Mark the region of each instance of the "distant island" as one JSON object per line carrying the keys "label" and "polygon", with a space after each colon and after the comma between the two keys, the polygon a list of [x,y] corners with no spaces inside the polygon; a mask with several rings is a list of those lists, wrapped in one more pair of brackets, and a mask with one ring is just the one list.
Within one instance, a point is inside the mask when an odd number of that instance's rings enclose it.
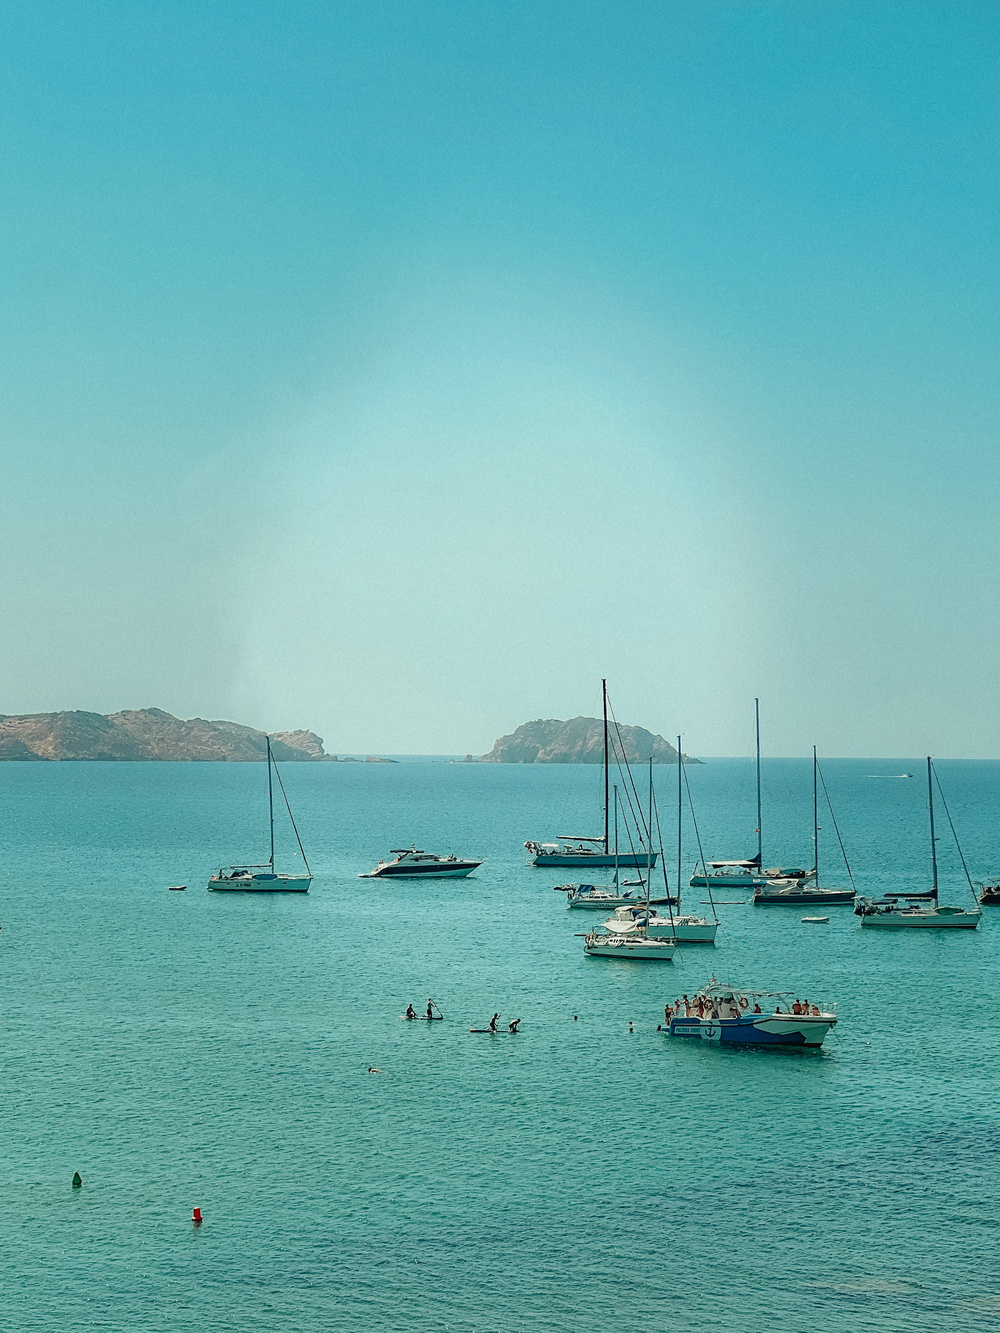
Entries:
{"label": "distant island", "polygon": [[[105,715],[82,711],[67,711],[18,716],[0,715],[0,760],[43,761],[169,761],[232,762],[263,761],[266,756],[266,736],[263,732],[230,721],[210,721],[199,718],[183,720],[154,707]],[[336,762],[337,756],[325,754],[323,739],[309,730],[271,733],[272,752],[277,761]],[[367,762],[394,762],[370,758]]]}
{"label": "distant island", "polygon": [[[480,757],[466,755],[466,762],[527,764],[532,763],[599,764],[603,762],[603,720],[580,716],[569,720],[541,719],[523,724],[514,733],[499,738],[490,752]],[[660,735],[655,735],[642,727],[619,724],[616,732],[612,726],[610,733],[615,752],[619,732],[628,763],[647,763],[651,755],[654,763],[676,765],[678,761],[677,750]],[[700,764],[699,760],[683,755],[684,764]]]}

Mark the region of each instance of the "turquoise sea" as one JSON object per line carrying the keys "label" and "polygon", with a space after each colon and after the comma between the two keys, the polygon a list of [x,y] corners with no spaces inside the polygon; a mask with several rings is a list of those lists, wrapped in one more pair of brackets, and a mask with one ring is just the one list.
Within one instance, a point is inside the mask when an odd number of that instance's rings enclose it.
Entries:
{"label": "turquoise sea", "polygon": [[[902,1333],[907,1330],[992,1330],[1000,1317],[1000,908],[987,908],[977,933],[863,933],[850,908],[831,908],[829,926],[802,925],[803,909],[722,905],[718,946],[683,948],[669,965],[585,959],[555,874],[526,867],[523,839],[597,831],[597,768],[413,763],[289,765],[282,772],[316,878],[309,896],[251,898],[204,891],[216,864],[266,857],[266,773],[263,765],[0,763],[2,1062],[0,1208],[4,1330],[134,1333],[384,1330],[472,1333]],[[922,761],[827,761],[824,770],[860,889],[924,886],[930,876]],[[657,1031],[666,999],[701,986],[710,975],[838,1003],[841,1022],[821,1053],[727,1051],[669,1040]],[[754,848],[753,771],[747,760],[715,760],[689,772],[707,855],[746,855]],[[1000,871],[1000,763],[942,762],[937,768],[974,877]],[[811,764],[765,762],[765,863],[811,863]],[[356,878],[389,849],[411,844],[486,858],[470,880],[386,884]],[[941,819],[942,901],[966,902],[968,890]],[[524,1022],[516,1040],[469,1035],[497,1009]],[[397,1015],[433,996],[447,1017],[441,1024],[403,1023]],[[656,770],[661,815],[671,828],[675,769]],[[844,881],[828,817],[821,838],[831,883]],[[293,866],[294,840],[279,819],[280,853]]]}

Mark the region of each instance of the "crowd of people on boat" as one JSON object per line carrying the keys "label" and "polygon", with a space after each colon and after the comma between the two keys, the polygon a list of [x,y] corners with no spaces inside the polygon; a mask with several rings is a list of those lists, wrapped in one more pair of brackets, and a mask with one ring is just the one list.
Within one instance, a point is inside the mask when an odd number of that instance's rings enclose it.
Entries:
{"label": "crowd of people on boat", "polygon": [[[752,1008],[748,996],[736,994],[724,997],[709,997],[697,995],[692,999],[686,994],[672,1005],[665,1006],[665,1017],[667,1022],[683,1013],[684,1017],[711,1020],[734,1019],[750,1014],[762,1014],[759,1001],[755,999]],[[784,1011],[778,1002],[773,1010],[774,1014],[786,1013],[798,1016],[821,1016],[821,1009],[805,1000],[795,999]]]}

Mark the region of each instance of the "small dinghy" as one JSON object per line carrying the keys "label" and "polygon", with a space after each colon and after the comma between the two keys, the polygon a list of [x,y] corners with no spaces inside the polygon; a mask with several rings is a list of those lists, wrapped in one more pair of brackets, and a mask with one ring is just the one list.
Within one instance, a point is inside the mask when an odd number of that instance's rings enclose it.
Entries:
{"label": "small dinghy", "polygon": [[169,886],[169,891],[186,891],[186,886]]}
{"label": "small dinghy", "polygon": [[830,918],[827,916],[806,916],[801,919],[803,923],[828,923]]}

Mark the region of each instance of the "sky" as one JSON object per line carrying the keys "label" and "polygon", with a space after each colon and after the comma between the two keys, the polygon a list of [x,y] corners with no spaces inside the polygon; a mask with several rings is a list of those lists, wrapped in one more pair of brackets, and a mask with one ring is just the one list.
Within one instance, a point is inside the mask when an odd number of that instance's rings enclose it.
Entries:
{"label": "sky", "polygon": [[709,0],[385,0],[98,3],[9,0],[0,45],[0,498],[0,713],[140,707],[322,734],[331,753],[481,753],[525,720],[591,713],[605,676],[617,714],[706,756],[746,753],[755,696],[762,698],[765,750],[775,755],[1000,757],[998,495],[998,7],[993,3],[713,3]]}

